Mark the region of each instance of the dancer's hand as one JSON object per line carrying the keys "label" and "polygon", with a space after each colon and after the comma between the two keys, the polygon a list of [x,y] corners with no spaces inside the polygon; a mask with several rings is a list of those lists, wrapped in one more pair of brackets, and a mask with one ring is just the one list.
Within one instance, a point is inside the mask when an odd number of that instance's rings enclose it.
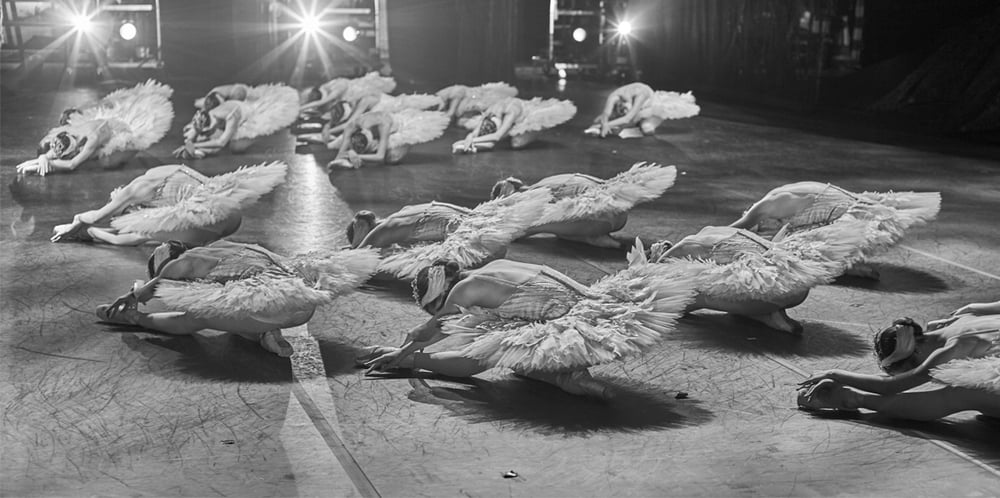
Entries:
{"label": "dancer's hand", "polygon": [[53,234],[49,241],[53,242],[58,242],[64,239],[69,238],[76,234],[82,226],[81,224],[74,221],[74,223],[55,226],[53,229]]}
{"label": "dancer's hand", "polygon": [[798,384],[798,389],[808,389],[814,385],[826,379],[830,379],[840,383],[840,370],[827,370],[813,373],[810,377]]}
{"label": "dancer's hand", "polygon": [[20,163],[22,164],[17,165],[16,170],[18,174],[34,173],[38,171],[38,159],[31,159]]}
{"label": "dancer's hand", "polygon": [[348,155],[347,159],[350,166],[356,169],[362,167],[362,161],[358,154],[354,150],[348,151]]}
{"label": "dancer's hand", "polygon": [[52,170],[50,160],[47,155],[42,155],[37,158],[38,163],[38,167],[37,172],[40,176],[44,176]]}
{"label": "dancer's hand", "polygon": [[352,168],[353,166],[347,157],[341,157],[327,163],[329,167],[335,167]]}
{"label": "dancer's hand", "polygon": [[118,314],[127,310],[137,308],[138,304],[138,300],[135,294],[132,291],[116,299],[110,306],[107,312],[108,317],[113,318]]}
{"label": "dancer's hand", "polygon": [[610,134],[611,132],[611,128],[610,128],[606,119],[602,119],[601,123],[600,124],[600,131],[599,135],[603,138]]}
{"label": "dancer's hand", "polygon": [[952,312],[952,316],[966,315],[979,316],[994,314],[1000,311],[1000,303],[970,303]]}
{"label": "dancer's hand", "polygon": [[366,363],[363,365],[369,369],[366,374],[376,371],[382,371],[391,370],[398,367],[398,364],[401,359],[402,349],[395,349],[378,357]]}

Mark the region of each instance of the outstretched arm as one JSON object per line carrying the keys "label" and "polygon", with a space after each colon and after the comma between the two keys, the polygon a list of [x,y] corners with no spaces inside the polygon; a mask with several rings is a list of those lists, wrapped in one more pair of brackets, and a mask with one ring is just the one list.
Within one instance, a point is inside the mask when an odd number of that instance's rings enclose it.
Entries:
{"label": "outstretched arm", "polygon": [[638,114],[650,99],[649,95],[644,92],[641,94],[633,97],[630,108],[625,115],[607,122],[606,127],[611,128],[627,126],[633,123]]}
{"label": "outstretched arm", "polygon": [[515,121],[519,113],[505,111],[502,115],[500,124],[495,132],[483,135],[479,135],[479,128],[473,132],[475,135],[471,134],[467,141],[473,145],[479,143],[494,143],[505,137],[513,126]]}
{"label": "outstretched arm", "polygon": [[240,111],[233,111],[226,117],[225,126],[222,133],[213,138],[210,138],[206,140],[193,142],[192,145],[196,150],[201,150],[209,153],[213,153],[218,151],[225,147],[235,135],[238,128],[238,124],[240,119]]}
{"label": "outstretched arm", "polygon": [[337,88],[333,91],[323,96],[318,100],[304,104],[305,105],[300,106],[300,113],[319,107],[324,106],[340,98],[346,89],[342,86]]}
{"label": "outstretched arm", "polygon": [[375,162],[384,163],[388,147],[389,136],[392,130],[391,118],[387,117],[378,122],[376,126],[379,139],[378,146],[376,152],[367,154],[358,154],[357,158],[362,161],[369,162]]}

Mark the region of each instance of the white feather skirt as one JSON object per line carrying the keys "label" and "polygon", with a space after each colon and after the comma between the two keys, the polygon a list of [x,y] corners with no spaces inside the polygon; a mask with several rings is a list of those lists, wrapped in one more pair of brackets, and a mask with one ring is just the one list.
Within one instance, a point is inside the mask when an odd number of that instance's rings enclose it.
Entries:
{"label": "white feather skirt", "polygon": [[391,148],[428,142],[441,136],[447,127],[450,120],[446,113],[435,111],[423,111],[412,109],[404,109],[392,115],[394,122],[394,131],[390,134],[388,145]]}
{"label": "white feather skirt", "polygon": [[664,120],[689,118],[696,116],[700,113],[700,108],[696,103],[695,98],[691,92],[682,93],[665,91],[655,91],[651,99],[638,113],[639,118],[647,118],[654,117]]}
{"label": "white feather skirt", "polygon": [[443,100],[436,95],[424,94],[405,94],[396,96],[386,95],[382,95],[378,103],[372,109],[372,111],[382,111],[392,113],[398,112],[404,109],[427,110],[434,110],[440,108],[443,104]]}
{"label": "white feather skirt", "polygon": [[124,233],[156,234],[210,226],[237,214],[247,207],[257,202],[259,198],[284,182],[288,166],[280,161],[252,166],[244,166],[232,172],[205,179],[201,184],[186,183],[179,188],[164,188],[170,192],[159,202],[159,206],[145,208],[117,217],[111,221],[111,226]]}
{"label": "white feather skirt", "polygon": [[552,128],[568,121],[576,114],[577,108],[570,100],[548,99],[536,98],[529,100],[522,100],[523,113],[511,128],[509,135],[514,136],[536,131]]}
{"label": "white feather skirt", "polygon": [[648,202],[659,197],[674,184],[676,177],[676,169],[673,165],[664,167],[654,163],[639,162],[632,165],[630,169],[598,184],[587,186],[581,191],[575,192],[571,191],[561,196],[558,189],[554,189],[554,201],[546,206],[543,216],[538,220],[537,225],[566,221],[586,220],[606,215],[627,212],[639,203]]}
{"label": "white feather skirt", "polygon": [[[694,285],[690,278],[681,275],[657,276],[654,265],[635,265],[600,280],[590,287],[591,296],[579,298],[562,316],[546,320],[501,317],[487,309],[468,309],[460,318],[446,321],[444,333],[468,336],[472,341],[460,351],[463,355],[479,360],[489,367],[505,367],[520,372],[566,372],[623,359],[648,350],[674,329],[676,321],[692,298]],[[524,296],[534,305],[545,301],[545,296]]]}
{"label": "white feather skirt", "polygon": [[1000,351],[993,355],[980,358],[953,360],[931,370],[931,375],[934,380],[951,386],[973,389],[979,389],[988,391],[995,395],[1000,396]]}
{"label": "white feather skirt", "polygon": [[348,250],[311,252],[285,259],[280,266],[242,278],[220,281],[207,280],[187,281],[163,280],[154,293],[168,309],[185,312],[197,317],[223,319],[244,319],[249,317],[270,323],[281,323],[280,317],[308,310],[332,302],[335,298],[356,288],[368,279],[378,264],[378,251],[373,249],[352,249]]}
{"label": "white feather skirt", "polygon": [[481,204],[462,218],[457,227],[443,241],[417,245],[404,250],[398,250],[383,259],[378,268],[379,272],[392,274],[402,279],[414,279],[419,271],[439,260],[453,261],[463,268],[474,267],[504,251],[511,242],[523,236],[529,227],[533,226],[552,196],[547,189],[531,190]]}
{"label": "white feather skirt", "polygon": [[282,84],[265,84],[251,88],[252,100],[248,95],[248,100],[240,102],[241,119],[233,140],[247,140],[269,135],[291,125],[298,118],[299,98],[296,90]]}
{"label": "white feather skirt", "polygon": [[386,77],[380,76],[378,72],[370,72],[361,77],[350,79],[348,87],[342,98],[344,100],[353,101],[367,95],[388,94],[395,90],[396,86],[396,81],[391,77]]}

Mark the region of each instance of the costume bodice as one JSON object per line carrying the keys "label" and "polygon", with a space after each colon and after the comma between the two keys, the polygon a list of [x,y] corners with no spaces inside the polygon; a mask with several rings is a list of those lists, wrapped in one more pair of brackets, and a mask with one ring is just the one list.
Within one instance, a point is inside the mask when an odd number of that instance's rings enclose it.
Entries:
{"label": "costume bodice", "polygon": [[758,232],[771,234],[775,233],[783,226],[787,224],[790,231],[799,231],[817,227],[829,225],[843,216],[854,204],[858,202],[859,198],[850,192],[831,184],[826,184],[824,188],[813,194],[807,194],[812,199],[808,206],[795,212],[792,216],[784,218],[766,218],[759,221],[758,226]]}
{"label": "costume bodice", "polygon": [[990,342],[992,346],[988,346],[982,353],[982,356],[1000,355],[1000,315],[994,314],[995,315],[973,316],[964,316],[949,324],[947,328],[951,329],[947,335],[950,338],[958,338],[971,336],[975,336],[982,340]]}
{"label": "costume bodice", "polygon": [[493,309],[489,310],[490,314],[506,319],[517,319],[539,321],[554,319],[565,315],[578,302],[585,296],[563,281],[565,277],[557,274],[543,267],[538,273],[525,282],[516,285],[512,294],[499,306]]}
{"label": "costume bodice", "polygon": [[215,282],[224,283],[228,281],[250,278],[265,273],[271,273],[288,275],[297,273],[292,269],[288,268],[280,258],[258,246],[252,245],[243,245],[220,259],[216,265],[204,278]]}
{"label": "costume bodice", "polygon": [[186,166],[182,166],[163,178],[151,197],[143,204],[148,206],[155,207],[173,205],[190,195],[191,190],[204,184],[208,179],[206,176]]}

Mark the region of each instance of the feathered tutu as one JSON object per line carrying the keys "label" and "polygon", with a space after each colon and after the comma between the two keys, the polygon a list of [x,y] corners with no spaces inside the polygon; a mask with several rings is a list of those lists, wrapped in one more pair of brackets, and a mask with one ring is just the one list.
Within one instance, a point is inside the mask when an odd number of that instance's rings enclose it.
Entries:
{"label": "feathered tutu", "polygon": [[298,118],[298,94],[296,90],[282,84],[266,84],[253,87],[250,92],[246,101],[239,102],[241,114],[241,118],[233,140],[247,140],[269,135],[289,126]]}
{"label": "feathered tutu", "polygon": [[396,81],[391,77],[380,76],[378,72],[372,72],[368,73],[361,77],[350,79],[348,81],[348,87],[341,100],[354,101],[367,95],[388,94],[395,90],[396,86]]}
{"label": "feathered tutu", "polygon": [[577,108],[570,100],[548,99],[536,98],[529,100],[522,100],[523,112],[519,119],[515,122],[510,131],[511,136],[521,135],[527,133],[552,128],[570,120],[576,114]]}
{"label": "feathered tutu", "polygon": [[635,265],[600,280],[589,287],[587,295],[571,294],[546,283],[539,285],[525,284],[498,309],[475,308],[462,310],[463,314],[444,322],[443,333],[465,335],[473,340],[461,350],[462,355],[479,360],[489,367],[505,367],[521,372],[566,372],[623,359],[646,351],[674,328],[676,321],[692,298],[694,285],[692,279],[683,275],[658,277],[651,265]]}
{"label": "feathered tutu", "polygon": [[49,141],[59,133],[65,131],[72,134],[78,134],[80,128],[87,127],[95,121],[105,121],[110,128],[111,138],[98,149],[98,157],[106,157],[116,152],[145,150],[163,138],[170,129],[174,115],[173,107],[169,99],[173,92],[171,87],[151,79],[146,82],[131,88],[116,90],[101,100],[100,104],[87,107],[69,117],[67,125],[54,128],[41,140],[43,144]]}
{"label": "feathered tutu", "polygon": [[547,187],[553,192],[553,202],[547,205],[537,225],[566,221],[591,219],[603,215],[627,212],[637,204],[650,201],[659,197],[675,183],[676,169],[673,165],[664,167],[654,163],[639,162],[632,165],[630,169],[600,183],[587,182],[583,188],[578,190],[567,184],[566,189],[547,184],[544,180],[532,187]]}
{"label": "feathered tutu", "polygon": [[[881,193],[873,192],[853,193],[833,185],[816,182],[799,182],[776,188],[748,209],[747,213],[756,213],[756,231],[766,236],[771,236],[782,229],[789,232],[799,232],[836,223],[861,220],[868,224],[864,229],[866,239],[858,259],[874,255],[896,244],[910,227],[925,223],[935,218],[940,209],[940,192],[895,192]],[[783,212],[781,205],[787,201],[782,199],[794,199],[793,202],[806,203],[805,207],[790,213]]]}
{"label": "feathered tutu", "polygon": [[183,171],[165,178],[164,183],[160,188],[161,195],[148,207],[117,217],[111,221],[111,226],[121,232],[147,234],[177,231],[213,225],[238,213],[285,181],[287,166],[281,162],[241,167],[235,171],[209,178],[185,167],[190,173]]}
{"label": "feathered tutu", "polygon": [[432,265],[435,261],[442,260],[457,262],[461,268],[474,267],[501,252],[514,240],[523,236],[528,228],[535,224],[544,207],[551,198],[551,193],[545,189],[531,190],[481,204],[468,214],[461,217],[457,226],[443,241],[418,245],[405,249],[398,249],[391,255],[384,258],[377,269],[381,272],[392,274],[402,279],[413,279],[422,268]]}
{"label": "feathered tutu", "polygon": [[[831,281],[844,272],[848,262],[856,258],[864,241],[862,222],[852,222],[834,225],[785,237],[779,242],[770,242],[746,230],[724,227],[707,227],[697,234],[686,237],[676,244],[674,248],[700,247],[704,249],[695,256],[679,257],[667,257],[658,245],[653,246],[649,260],[668,275],[689,275],[695,280],[699,293],[713,299],[730,302],[760,301],[779,302]],[[628,255],[632,262],[645,262],[641,241]]]}
{"label": "feathered tutu", "polygon": [[334,251],[317,251],[275,261],[272,257],[260,258],[266,251],[247,244],[247,249],[228,258],[236,260],[220,263],[224,268],[211,274],[208,278],[195,281],[163,280],[157,288],[154,296],[162,301],[169,309],[186,312],[197,317],[228,319],[244,319],[248,317],[267,322],[280,323],[280,317],[330,303],[337,297],[350,291],[367,280],[378,264],[378,252],[373,249],[354,249]]}
{"label": "feathered tutu", "polygon": [[441,136],[447,127],[450,120],[445,113],[437,111],[423,111],[412,109],[405,109],[391,114],[394,124],[394,131],[390,134],[388,145],[391,148],[428,142]]}
{"label": "feathered tutu", "polygon": [[380,97],[379,102],[370,111],[380,111],[394,113],[407,109],[424,110],[433,110],[439,108],[443,105],[442,99],[436,95],[424,94],[407,94],[395,96],[384,94]]}
{"label": "feathered tutu", "polygon": [[966,328],[962,335],[975,335],[992,336],[992,345],[983,357],[952,360],[933,369],[930,373],[933,379],[938,382],[957,387],[986,390],[996,395],[1000,395],[1000,315],[993,315],[961,317],[948,326],[962,326]]}
{"label": "feathered tutu", "polygon": [[682,93],[666,91],[655,91],[649,102],[638,111],[638,118],[643,119],[653,117],[664,120],[675,119],[682,119],[697,116],[700,112],[700,107],[695,103],[695,98],[691,92]]}

